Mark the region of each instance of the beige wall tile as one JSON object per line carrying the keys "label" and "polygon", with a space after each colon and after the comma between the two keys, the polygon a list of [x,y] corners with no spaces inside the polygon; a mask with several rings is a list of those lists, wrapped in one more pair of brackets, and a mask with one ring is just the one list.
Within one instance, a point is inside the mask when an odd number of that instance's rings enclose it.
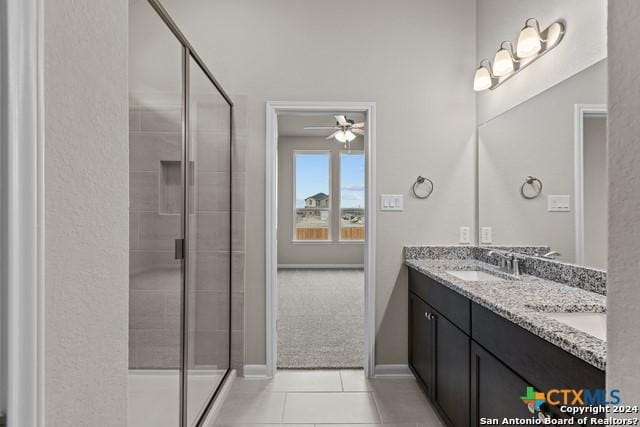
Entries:
{"label": "beige wall tile", "polygon": [[147,211],[158,211],[159,180],[159,176],[158,172],[136,172],[132,171],[129,175],[130,193],[129,191],[130,205],[130,210]]}

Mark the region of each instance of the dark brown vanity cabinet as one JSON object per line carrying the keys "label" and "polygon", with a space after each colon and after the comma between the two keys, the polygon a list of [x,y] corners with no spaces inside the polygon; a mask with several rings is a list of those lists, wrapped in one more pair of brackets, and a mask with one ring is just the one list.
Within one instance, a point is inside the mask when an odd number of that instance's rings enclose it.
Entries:
{"label": "dark brown vanity cabinet", "polygon": [[529,384],[505,365],[473,341],[471,347],[471,426],[480,425],[480,418],[525,418],[531,415],[530,411],[520,398],[524,393]]}
{"label": "dark brown vanity cabinet", "polygon": [[435,395],[434,389],[435,369],[435,336],[436,338],[435,318],[433,314],[433,309],[415,295],[410,294],[409,305],[409,362],[415,375],[421,382],[428,396],[431,397]]}
{"label": "dark brown vanity cabinet", "polygon": [[[447,424],[454,426],[469,426],[469,359],[470,337],[438,311],[411,291],[409,297],[409,365],[428,396],[434,404]],[[414,284],[424,283],[422,278],[414,276]],[[448,309],[455,309],[454,305],[447,305]],[[441,301],[436,300],[436,304],[440,305]],[[448,302],[446,295],[442,298]]]}
{"label": "dark brown vanity cabinet", "polygon": [[[479,426],[481,418],[527,418],[533,416],[520,398],[530,386],[538,390],[557,388],[597,389],[604,388],[605,373],[587,363],[491,311],[472,302],[467,298],[417,271],[409,268],[409,366],[447,425],[457,427]],[[551,418],[566,417],[555,408],[543,406],[542,414]]]}

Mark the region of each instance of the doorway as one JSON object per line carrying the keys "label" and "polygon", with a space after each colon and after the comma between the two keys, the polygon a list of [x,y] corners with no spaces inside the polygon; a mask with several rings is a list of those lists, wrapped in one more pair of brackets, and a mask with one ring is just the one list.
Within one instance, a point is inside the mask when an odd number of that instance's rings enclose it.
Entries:
{"label": "doorway", "polygon": [[607,266],[607,208],[608,204],[607,189],[608,178],[607,173],[607,105],[588,105],[580,104],[575,106],[575,185],[576,263],[605,270]]}
{"label": "doorway", "polygon": [[[375,217],[374,213],[375,127],[375,103],[302,103],[268,102],[267,107],[267,208],[266,216],[267,243],[267,359],[266,374],[271,377],[277,368],[363,368],[367,376],[372,374],[374,365],[374,301]],[[346,139],[339,133],[347,131],[355,124],[362,128]]]}

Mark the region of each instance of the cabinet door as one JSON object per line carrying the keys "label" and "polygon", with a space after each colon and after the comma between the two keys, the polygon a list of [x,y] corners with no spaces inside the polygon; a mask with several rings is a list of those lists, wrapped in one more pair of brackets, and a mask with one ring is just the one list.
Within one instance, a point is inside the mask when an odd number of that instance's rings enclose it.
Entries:
{"label": "cabinet door", "polygon": [[432,322],[436,323],[436,357],[435,402],[449,425],[457,427],[469,427],[469,405],[470,391],[469,380],[470,370],[469,363],[470,337],[441,315],[437,315]]}
{"label": "cabinet door", "polygon": [[429,397],[433,397],[433,386],[435,363],[435,330],[433,318],[433,310],[419,298],[412,293],[409,293],[409,363],[414,373],[423,385]]}
{"label": "cabinet door", "polygon": [[471,347],[471,426],[479,426],[481,418],[528,418],[533,415],[519,397],[524,395],[529,384],[473,341]]}

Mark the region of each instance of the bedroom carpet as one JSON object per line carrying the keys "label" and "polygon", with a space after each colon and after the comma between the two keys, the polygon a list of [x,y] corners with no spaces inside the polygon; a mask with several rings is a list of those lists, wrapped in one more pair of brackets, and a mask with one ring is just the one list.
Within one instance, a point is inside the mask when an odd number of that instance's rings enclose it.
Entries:
{"label": "bedroom carpet", "polygon": [[278,368],[318,369],[323,368],[359,368],[363,367],[364,327],[364,272],[360,269],[280,269],[278,273],[278,319],[277,323],[278,341]]}

